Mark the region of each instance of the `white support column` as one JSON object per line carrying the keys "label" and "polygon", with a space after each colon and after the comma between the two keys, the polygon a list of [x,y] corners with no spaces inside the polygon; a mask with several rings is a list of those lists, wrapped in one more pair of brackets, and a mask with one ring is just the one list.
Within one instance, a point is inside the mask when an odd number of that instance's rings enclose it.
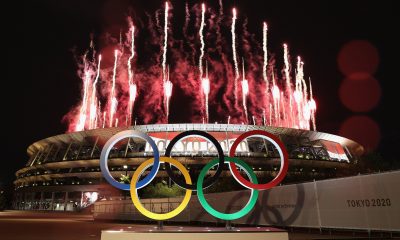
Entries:
{"label": "white support column", "polygon": [[73,143],[72,142],[70,143],[69,144],[65,153],[62,160],[64,160],[62,161],[66,160],[67,155]]}
{"label": "white support column", "polygon": [[128,150],[130,146],[130,143],[131,139],[129,136],[128,140],[125,150],[124,157],[126,157],[128,152]]}
{"label": "white support column", "polygon": [[49,149],[48,149],[45,157],[42,162],[43,163],[47,162],[47,160],[54,146],[54,144],[50,144]]}
{"label": "white support column", "polygon": [[54,200],[55,194],[56,193],[52,192],[51,199],[50,210],[54,210]]}
{"label": "white support column", "polygon": [[65,192],[65,196],[64,207],[64,211],[68,210],[67,209],[68,199],[69,201],[68,196],[68,192]]}
{"label": "white support column", "polygon": [[317,184],[314,178],[314,185],[315,201],[317,211],[318,223],[320,230],[320,231],[322,230],[321,221],[320,211],[319,202],[318,193]]}
{"label": "white support column", "polygon": [[92,158],[97,145],[99,138],[99,136],[97,136],[96,140],[93,146],[90,156]]}
{"label": "white support column", "polygon": [[39,210],[43,210],[44,195],[44,192],[41,192],[40,201],[39,206]]}
{"label": "white support column", "polygon": [[82,190],[81,195],[80,204],[80,208],[82,208],[83,200],[83,194],[84,194]]}

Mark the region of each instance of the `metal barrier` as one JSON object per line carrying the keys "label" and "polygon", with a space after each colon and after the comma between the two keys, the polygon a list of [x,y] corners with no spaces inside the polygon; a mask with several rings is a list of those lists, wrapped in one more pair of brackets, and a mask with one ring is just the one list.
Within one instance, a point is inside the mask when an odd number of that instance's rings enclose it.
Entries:
{"label": "metal barrier", "polygon": [[[400,222],[398,218],[400,214],[400,189],[397,185],[400,181],[400,170],[391,172],[379,173],[374,174],[324,180],[297,184],[278,186],[270,190],[260,192],[255,209],[243,218],[233,221],[240,224],[269,225],[288,227],[301,227],[323,229],[356,229],[370,231],[379,231],[400,232]],[[95,203],[94,210],[94,219],[149,220],[138,212],[130,200],[100,201]],[[205,196],[212,206],[222,211],[228,212],[243,207],[248,200],[249,190],[209,194]],[[180,214],[169,221],[184,222],[210,222],[214,223],[219,221],[205,212],[199,203],[197,197],[193,195],[187,208]],[[144,199],[140,202],[147,208],[155,212],[166,212],[172,210],[181,202],[181,198],[165,198],[163,199]]]}

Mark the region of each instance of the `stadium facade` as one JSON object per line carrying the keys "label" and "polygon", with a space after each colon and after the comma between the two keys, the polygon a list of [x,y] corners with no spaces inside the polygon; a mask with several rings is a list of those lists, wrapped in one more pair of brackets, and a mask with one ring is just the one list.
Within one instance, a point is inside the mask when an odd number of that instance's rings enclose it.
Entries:
{"label": "stadium facade", "polygon": [[[81,210],[89,206],[99,199],[113,200],[124,197],[123,193],[110,186],[103,178],[100,170],[99,161],[101,151],[103,146],[111,136],[126,129],[133,129],[147,133],[155,140],[161,155],[165,154],[165,149],[171,139],[181,132],[189,130],[200,130],[208,132],[217,139],[227,156],[231,145],[240,134],[252,130],[265,130],[278,136],[286,146],[289,154],[289,171],[283,183],[295,182],[346,176],[356,173],[356,164],[365,150],[361,145],[349,139],[335,135],[320,132],[296,129],[253,125],[217,124],[156,124],[135,126],[128,128],[104,128],[63,134],[47,138],[36,142],[29,146],[27,150],[29,158],[27,164],[16,172],[15,192],[13,208],[23,210],[40,210],[73,211]],[[112,175],[115,179],[119,179],[122,175],[132,175],[138,165],[153,155],[151,148],[144,140],[137,138],[123,139],[114,146],[109,155],[108,165]],[[280,164],[279,155],[274,145],[260,138],[248,138],[239,145],[236,155],[250,164],[259,178],[272,178],[278,173]],[[211,147],[202,147],[200,138],[189,138],[183,143],[175,145],[172,156],[183,163],[191,171],[202,168],[209,160],[217,156],[217,152]],[[156,178],[168,178],[166,172],[161,168]],[[231,177],[228,172],[222,177]]]}

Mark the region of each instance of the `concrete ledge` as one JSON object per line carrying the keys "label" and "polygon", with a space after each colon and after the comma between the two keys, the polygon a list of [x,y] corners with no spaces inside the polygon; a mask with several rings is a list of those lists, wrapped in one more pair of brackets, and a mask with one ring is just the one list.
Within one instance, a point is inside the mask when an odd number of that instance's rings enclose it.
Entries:
{"label": "concrete ledge", "polygon": [[101,236],[101,240],[189,240],[219,240],[223,239],[236,240],[241,240],[245,239],[252,240],[288,240],[288,234],[286,231],[279,229],[267,227],[240,227],[229,230],[225,228],[207,227],[194,227],[172,226],[164,226],[161,230],[156,227],[148,226],[141,227],[128,227],[116,229],[103,230]]}

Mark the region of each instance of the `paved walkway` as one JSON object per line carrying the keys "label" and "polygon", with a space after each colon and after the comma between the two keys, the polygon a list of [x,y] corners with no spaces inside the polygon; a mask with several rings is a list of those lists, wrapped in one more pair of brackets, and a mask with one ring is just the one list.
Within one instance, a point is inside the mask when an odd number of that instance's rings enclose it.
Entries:
{"label": "paved walkway", "polygon": [[[91,215],[83,214],[59,212],[35,212],[13,211],[0,212],[0,239],[3,240],[64,240],[100,240],[101,236],[101,230],[110,229],[114,229],[120,227],[135,226],[135,224],[127,223],[110,223],[94,221]],[[302,232],[290,232],[289,235],[290,240],[299,240],[338,239],[369,239],[364,235],[354,236],[350,233],[338,234],[334,235]],[[387,239],[387,237],[382,237],[376,236],[372,239]]]}

